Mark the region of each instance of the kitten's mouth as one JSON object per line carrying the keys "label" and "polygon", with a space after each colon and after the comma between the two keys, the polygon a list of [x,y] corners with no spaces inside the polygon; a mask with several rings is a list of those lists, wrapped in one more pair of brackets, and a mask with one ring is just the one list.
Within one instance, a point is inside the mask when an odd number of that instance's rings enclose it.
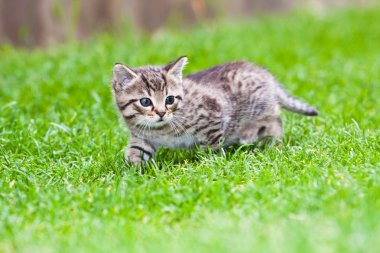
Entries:
{"label": "kitten's mouth", "polygon": [[150,127],[153,128],[161,128],[169,124],[169,122],[167,122],[162,119],[161,119],[156,122],[151,124]]}
{"label": "kitten's mouth", "polygon": [[163,117],[165,118],[154,118],[156,119],[151,118],[145,119],[137,124],[143,126],[150,128],[151,129],[157,129],[162,128],[171,124],[172,119],[168,117]]}

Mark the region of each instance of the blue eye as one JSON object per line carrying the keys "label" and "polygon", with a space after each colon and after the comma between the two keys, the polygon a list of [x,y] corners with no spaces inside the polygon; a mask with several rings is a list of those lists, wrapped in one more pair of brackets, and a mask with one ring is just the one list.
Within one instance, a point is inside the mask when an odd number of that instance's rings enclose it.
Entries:
{"label": "blue eye", "polygon": [[148,98],[145,97],[140,99],[140,103],[143,107],[147,107],[152,105],[152,101]]}
{"label": "blue eye", "polygon": [[169,105],[173,104],[174,102],[174,96],[168,96],[165,101],[166,104]]}

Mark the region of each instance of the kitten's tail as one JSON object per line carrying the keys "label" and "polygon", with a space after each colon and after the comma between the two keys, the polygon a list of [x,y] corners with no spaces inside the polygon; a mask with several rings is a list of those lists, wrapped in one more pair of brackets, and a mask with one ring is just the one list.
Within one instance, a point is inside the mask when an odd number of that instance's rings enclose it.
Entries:
{"label": "kitten's tail", "polygon": [[294,97],[289,94],[279,86],[278,85],[277,94],[277,98],[281,106],[286,109],[293,112],[309,116],[317,116],[318,114],[317,110],[313,107],[302,101]]}

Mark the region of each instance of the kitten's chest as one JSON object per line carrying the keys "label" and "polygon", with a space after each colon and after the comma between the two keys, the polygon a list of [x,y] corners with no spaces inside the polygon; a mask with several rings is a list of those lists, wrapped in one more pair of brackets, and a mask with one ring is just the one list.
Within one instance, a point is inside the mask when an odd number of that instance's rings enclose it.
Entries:
{"label": "kitten's chest", "polygon": [[179,148],[189,148],[194,146],[197,142],[195,138],[193,136],[186,134],[179,136],[175,136],[174,134],[172,135],[162,135],[150,138],[149,140],[152,144],[158,148],[158,147],[163,146],[174,149]]}

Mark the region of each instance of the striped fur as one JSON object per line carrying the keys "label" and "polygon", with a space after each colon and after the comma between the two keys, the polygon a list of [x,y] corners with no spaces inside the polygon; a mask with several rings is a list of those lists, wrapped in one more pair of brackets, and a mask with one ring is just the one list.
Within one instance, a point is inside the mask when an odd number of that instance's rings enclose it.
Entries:
{"label": "striped fur", "polygon": [[117,106],[131,133],[131,139],[125,153],[125,159],[133,163],[139,163],[153,157],[155,152],[159,147],[164,146],[171,148],[188,148],[199,146],[204,149],[210,147],[216,149],[220,145],[226,146],[237,143],[245,144],[254,142],[271,136],[281,141],[283,130],[282,122],[280,118],[280,107],[302,114],[312,116],[317,115],[317,111],[312,107],[286,93],[271,74],[264,69],[244,61],[224,64],[184,77],[182,71],[187,62],[187,57],[181,57],[163,67],[147,66],[132,69],[121,64],[115,64],[112,85]]}

